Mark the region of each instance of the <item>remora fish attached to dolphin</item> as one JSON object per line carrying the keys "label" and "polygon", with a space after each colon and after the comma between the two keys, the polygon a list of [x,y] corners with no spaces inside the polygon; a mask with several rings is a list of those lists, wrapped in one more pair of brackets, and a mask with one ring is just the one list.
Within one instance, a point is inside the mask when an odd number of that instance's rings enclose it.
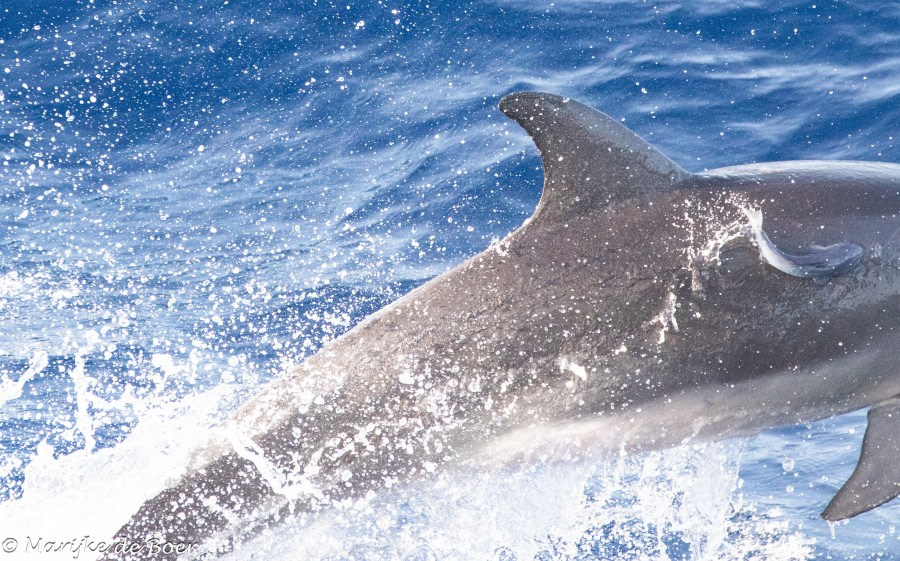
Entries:
{"label": "remora fish attached to dolphin", "polygon": [[830,277],[839,276],[852,270],[861,260],[864,252],[863,248],[853,243],[839,243],[824,247],[816,245],[811,245],[808,252],[802,255],[790,255],[778,249],[763,229],[763,216],[760,209],[742,209],[750,222],[751,234],[759,247],[761,259],[785,273],[794,276],[802,278],[811,278],[821,282]]}
{"label": "remora fish attached to dolphin", "polygon": [[[831,521],[851,517],[900,495],[900,193],[900,165],[878,163],[809,161],[746,165],[690,174],[614,120],[580,103],[545,93],[515,93],[502,99],[500,109],[529,132],[542,156],[545,180],[537,211],[525,224],[498,243],[376,313],[264,390],[226,422],[179,482],[146,501],[116,535],[123,540],[164,539],[169,542],[230,546],[274,523],[300,519],[337,501],[361,497],[395,483],[479,464],[533,459],[548,451],[564,456],[586,449],[642,450],[677,445],[685,441],[748,435],[782,424],[807,422],[871,406],[858,468],[822,514]],[[862,248],[857,258],[839,259],[822,284],[784,274],[758,259],[759,251],[747,238],[744,207],[765,212],[768,244],[778,247],[791,272],[811,271],[794,255],[818,243]]]}

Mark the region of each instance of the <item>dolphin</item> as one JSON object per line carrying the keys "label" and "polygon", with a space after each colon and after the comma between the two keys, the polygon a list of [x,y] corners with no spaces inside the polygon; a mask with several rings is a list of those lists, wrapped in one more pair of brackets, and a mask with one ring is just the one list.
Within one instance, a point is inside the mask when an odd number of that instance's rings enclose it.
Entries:
{"label": "dolphin", "polygon": [[[535,213],[506,238],[380,310],[267,387],[218,428],[177,482],[145,502],[115,536],[119,542],[144,543],[151,538],[173,544],[199,544],[211,555],[228,549],[278,523],[302,523],[318,509],[366,498],[392,485],[467,469],[549,458],[571,458],[598,450],[650,450],[690,442],[752,435],[775,426],[808,422],[871,406],[858,467],[821,515],[828,520],[845,519],[879,506],[900,493],[900,165],[864,162],[804,161],[750,164],[690,174],[612,118],[573,100],[549,94],[524,92],[503,97],[499,109],[525,129],[540,151],[544,173],[543,191]],[[777,243],[779,260],[793,275],[759,259]],[[825,261],[798,258],[828,243]],[[108,559],[139,559],[142,555],[120,547]],[[766,214],[766,233],[760,222],[749,224],[747,210]],[[157,558],[174,558],[173,548]]]}

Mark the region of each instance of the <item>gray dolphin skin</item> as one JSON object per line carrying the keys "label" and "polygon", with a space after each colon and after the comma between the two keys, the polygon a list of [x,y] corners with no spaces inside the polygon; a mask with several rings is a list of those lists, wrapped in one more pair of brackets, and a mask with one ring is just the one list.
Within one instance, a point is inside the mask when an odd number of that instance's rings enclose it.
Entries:
{"label": "gray dolphin skin", "polygon": [[[641,451],[701,441],[751,435],[776,426],[817,420],[867,407],[869,421],[857,469],[822,513],[827,520],[845,519],[877,507],[900,493],[900,166],[884,163],[809,161],[752,164],[690,174],[608,116],[575,101],[545,93],[515,93],[502,99],[499,109],[530,133],[542,157],[545,182],[535,214],[506,238],[385,307],[266,388],[212,433],[209,443],[172,486],[145,502],[116,536],[137,543],[151,537],[173,543],[200,543],[212,555],[232,548],[277,523],[302,524],[315,512],[338,502],[364,498],[400,482],[441,477],[520,462],[567,461],[611,450]],[[748,232],[747,209],[765,214],[766,240],[800,271],[811,264],[795,260],[816,245],[844,247],[832,264],[810,278],[798,278],[760,260],[761,248]],[[127,553],[110,553],[108,558],[131,559]]]}

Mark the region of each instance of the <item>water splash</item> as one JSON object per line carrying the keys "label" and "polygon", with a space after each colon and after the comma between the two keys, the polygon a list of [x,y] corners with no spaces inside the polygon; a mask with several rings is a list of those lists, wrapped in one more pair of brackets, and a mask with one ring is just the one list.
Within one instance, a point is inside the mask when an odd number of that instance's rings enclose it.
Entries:
{"label": "water splash", "polygon": [[[234,405],[234,392],[225,386],[195,396],[188,402],[162,404],[141,413],[141,420],[127,440],[113,448],[104,448],[91,452],[83,448],[58,458],[49,444],[42,444],[26,469],[23,496],[17,500],[0,503],[0,522],[5,536],[15,537],[23,547],[27,538],[62,541],[87,536],[99,540],[108,540],[143,502],[171,484],[192,464],[194,451],[208,440],[209,425],[222,419]],[[4,559],[30,559],[36,554],[20,547],[15,554],[5,555]],[[63,551],[56,554],[41,554],[41,559],[72,559],[72,554]],[[80,559],[92,559],[86,552]]]}
{"label": "water splash", "polygon": [[42,350],[37,350],[29,361],[28,368],[14,381],[10,379],[0,379],[0,406],[8,402],[19,398],[25,385],[46,368],[49,362],[47,353]]}
{"label": "water splash", "polygon": [[754,505],[743,501],[738,473],[742,443],[732,442],[680,448],[633,457],[625,455],[595,464],[585,462],[536,465],[492,472],[448,475],[345,505],[297,525],[280,527],[267,536],[248,542],[225,559],[235,561],[248,558],[330,560],[344,559],[389,560],[585,560],[589,559],[727,561],[770,559],[778,561],[805,561],[814,555],[813,541],[783,520],[756,513]]}

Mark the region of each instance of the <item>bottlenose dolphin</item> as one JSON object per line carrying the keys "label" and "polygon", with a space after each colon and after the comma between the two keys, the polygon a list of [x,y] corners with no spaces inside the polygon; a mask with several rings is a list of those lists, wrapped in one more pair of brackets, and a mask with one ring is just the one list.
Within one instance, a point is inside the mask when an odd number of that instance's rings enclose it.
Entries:
{"label": "bottlenose dolphin", "polygon": [[[900,495],[900,166],[884,163],[804,161],[744,165],[690,174],[610,117],[575,101],[545,93],[516,93],[501,99],[500,109],[529,132],[542,156],[545,182],[536,213],[506,238],[379,311],[272,384],[221,426],[180,481],[144,503],[116,536],[123,541],[142,542],[151,537],[176,544],[204,542],[208,550],[225,549],[275,523],[302,519],[318,508],[365,496],[396,483],[478,465],[571,456],[598,449],[648,450],[698,440],[748,435],[779,425],[812,421],[872,406],[857,470],[822,513],[829,520],[847,519]],[[782,265],[803,275],[786,274],[759,259],[777,246]],[[767,232],[757,237],[744,212],[764,212]],[[796,256],[824,251],[833,259],[813,266]],[[108,558],[140,558],[140,554],[110,553]],[[836,244],[840,251],[810,247]]]}

